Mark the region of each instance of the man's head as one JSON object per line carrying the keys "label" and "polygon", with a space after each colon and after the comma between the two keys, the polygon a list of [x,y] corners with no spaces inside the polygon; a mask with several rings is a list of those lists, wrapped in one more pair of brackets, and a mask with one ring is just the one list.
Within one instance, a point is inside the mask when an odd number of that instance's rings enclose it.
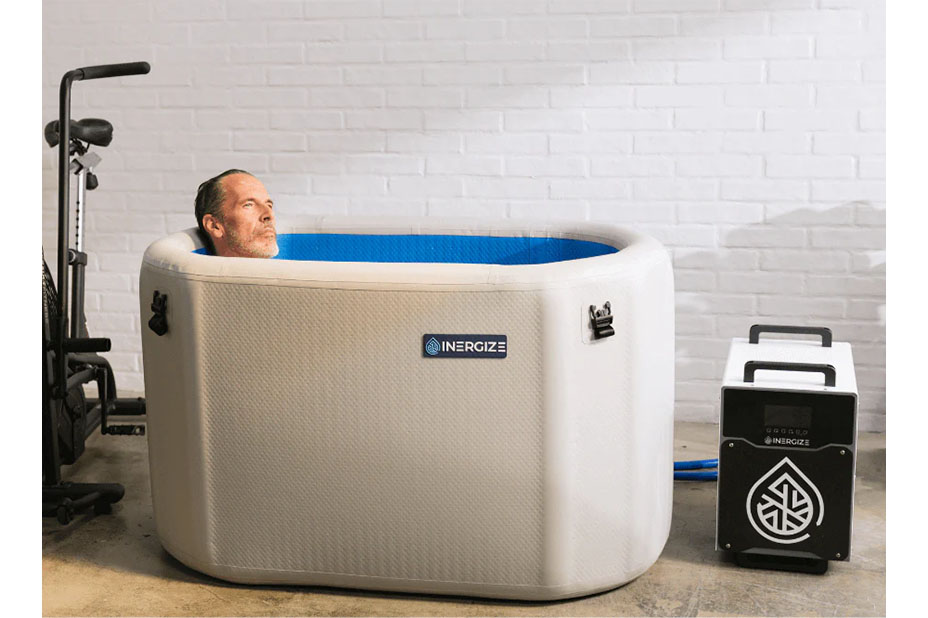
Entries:
{"label": "man's head", "polygon": [[195,204],[195,212],[199,227],[211,243],[214,255],[230,257],[254,257],[267,258],[275,256],[278,252],[273,204],[263,184],[248,172],[232,168],[202,183],[198,189]]}

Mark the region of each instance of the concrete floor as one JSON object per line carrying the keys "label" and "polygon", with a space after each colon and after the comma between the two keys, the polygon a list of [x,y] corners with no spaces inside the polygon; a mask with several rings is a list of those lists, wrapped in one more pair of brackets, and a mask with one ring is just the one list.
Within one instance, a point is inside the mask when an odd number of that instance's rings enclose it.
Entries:
{"label": "concrete floor", "polygon": [[[83,515],[64,528],[53,519],[43,519],[43,611],[45,615],[267,615],[469,615],[597,616],[604,615],[855,615],[862,616],[885,615],[885,435],[861,433],[859,441],[852,553],[850,562],[833,562],[825,576],[742,569],[726,561],[714,549],[715,483],[675,483],[672,530],[662,555],[655,565],[638,579],[616,590],[574,600],[549,603],[513,602],[453,597],[379,593],[328,588],[236,585],[205,576],[180,564],[160,546],[153,524],[146,446],[145,438],[94,436],[77,465],[63,470],[66,480],[120,482],[126,486],[126,495],[109,516]],[[712,457],[716,451],[717,426],[678,422],[675,442],[677,459]]]}

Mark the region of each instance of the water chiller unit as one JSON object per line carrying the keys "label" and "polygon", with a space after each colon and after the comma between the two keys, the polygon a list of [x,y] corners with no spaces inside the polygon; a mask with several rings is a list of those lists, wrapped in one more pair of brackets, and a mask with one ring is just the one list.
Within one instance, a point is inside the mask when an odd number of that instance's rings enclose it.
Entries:
{"label": "water chiller unit", "polygon": [[[847,560],[850,556],[856,452],[857,387],[850,343],[833,343],[830,329],[789,326],[753,325],[748,339],[736,338],[732,341],[721,393],[721,406],[716,549],[733,553],[736,562],[742,566],[824,573],[830,560]],[[761,333],[817,334],[822,340],[770,339],[760,342]]]}

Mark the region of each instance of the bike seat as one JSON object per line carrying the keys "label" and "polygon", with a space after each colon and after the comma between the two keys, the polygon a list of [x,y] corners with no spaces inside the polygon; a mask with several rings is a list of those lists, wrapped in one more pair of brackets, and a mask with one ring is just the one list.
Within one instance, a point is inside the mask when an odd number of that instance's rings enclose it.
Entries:
{"label": "bike seat", "polygon": [[[76,121],[70,120],[70,137],[95,145],[103,147],[107,146],[112,140],[113,128],[112,124],[106,120],[93,118],[87,118]],[[47,143],[54,148],[59,142],[59,121],[55,120],[46,125],[44,133]]]}

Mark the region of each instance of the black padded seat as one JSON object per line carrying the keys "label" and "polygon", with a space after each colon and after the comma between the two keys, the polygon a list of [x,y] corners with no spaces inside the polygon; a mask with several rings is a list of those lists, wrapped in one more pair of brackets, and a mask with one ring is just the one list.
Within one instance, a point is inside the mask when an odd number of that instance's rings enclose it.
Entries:
{"label": "black padded seat", "polygon": [[[105,147],[112,141],[113,127],[111,123],[103,119],[86,118],[77,121],[71,120],[70,125],[70,137],[98,146]],[[55,120],[47,124],[45,128],[45,138],[49,145],[53,147],[59,143],[59,121]]]}

